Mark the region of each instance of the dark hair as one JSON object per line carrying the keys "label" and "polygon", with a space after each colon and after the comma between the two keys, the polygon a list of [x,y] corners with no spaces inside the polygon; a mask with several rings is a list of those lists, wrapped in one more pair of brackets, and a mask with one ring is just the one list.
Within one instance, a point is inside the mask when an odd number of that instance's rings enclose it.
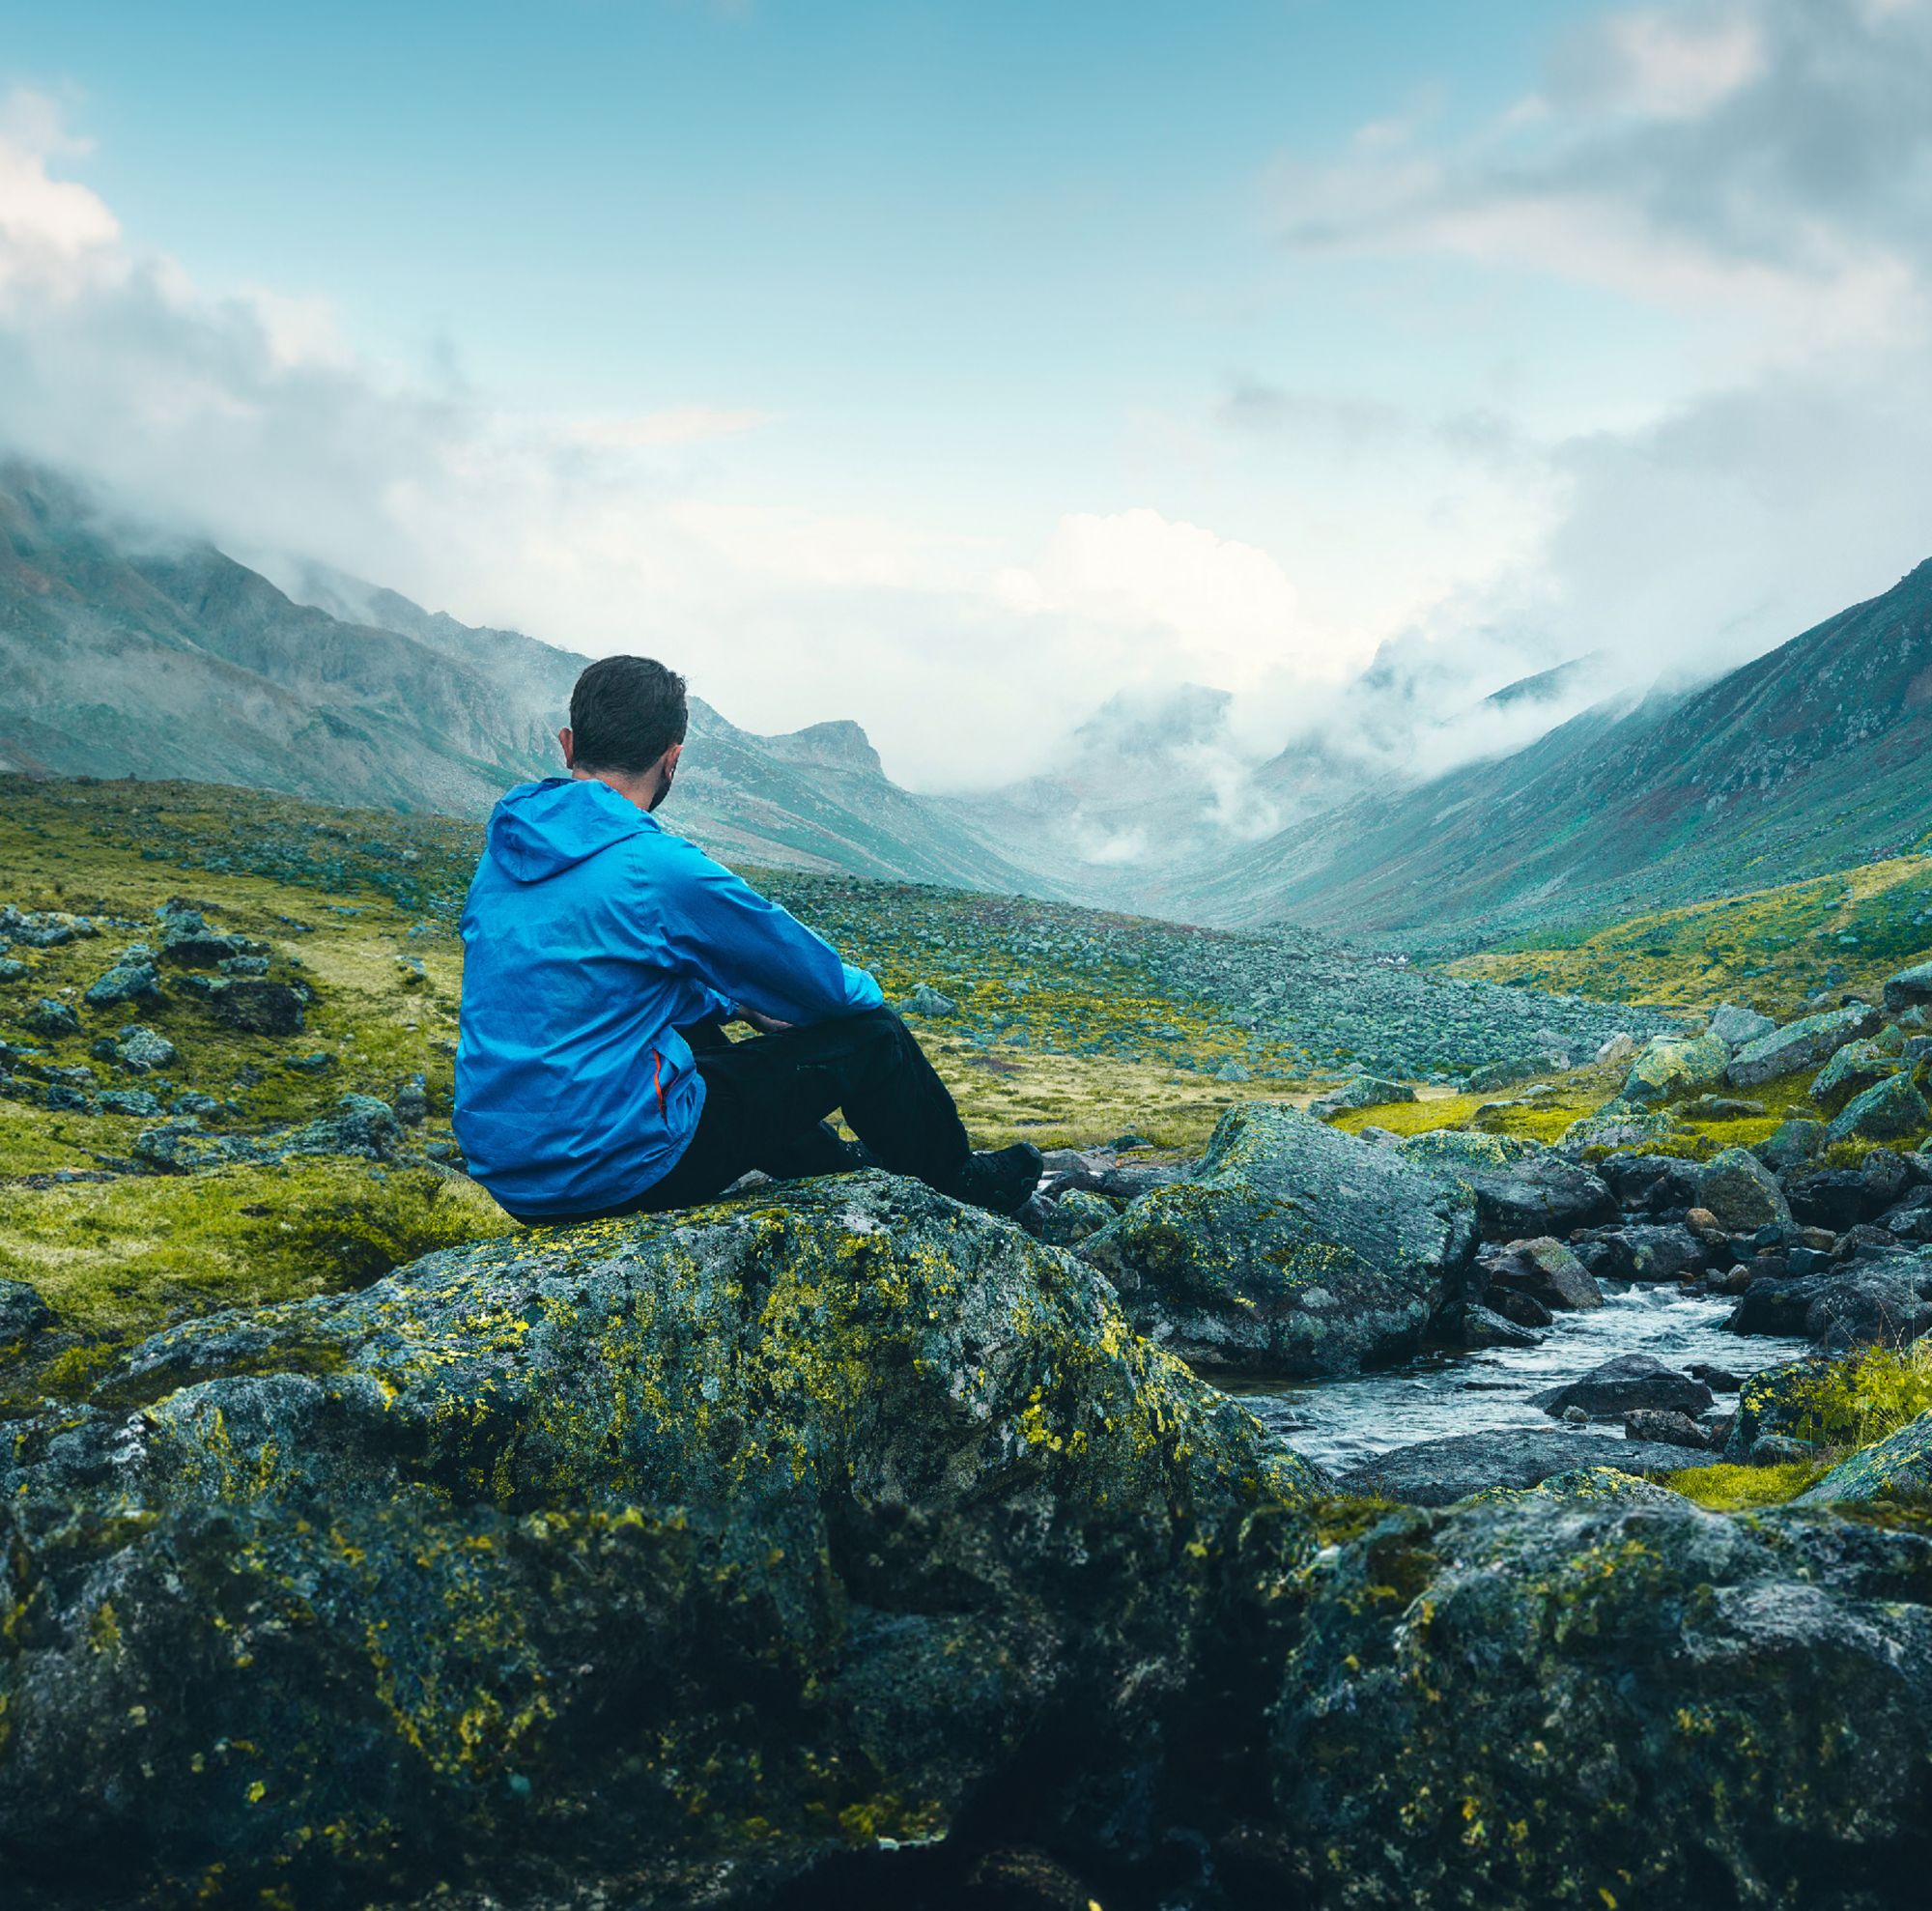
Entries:
{"label": "dark hair", "polygon": [[588,770],[611,770],[635,774],[652,767],[672,744],[684,741],[688,721],[685,678],[652,659],[619,655],[593,662],[580,674],[571,696],[570,718],[576,765]]}

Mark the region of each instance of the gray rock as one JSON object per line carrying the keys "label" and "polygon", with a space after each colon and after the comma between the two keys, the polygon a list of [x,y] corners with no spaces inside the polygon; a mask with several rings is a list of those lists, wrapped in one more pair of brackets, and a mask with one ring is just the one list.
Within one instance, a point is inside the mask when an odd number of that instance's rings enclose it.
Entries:
{"label": "gray rock", "polygon": [[111,1050],[114,1059],[130,1072],[143,1073],[171,1065],[178,1059],[178,1050],[173,1042],[154,1030],[139,1024],[123,1027],[112,1040]]}
{"label": "gray rock", "polygon": [[1790,1224],[1790,1207],[1775,1176],[1753,1154],[1740,1147],[1722,1151],[1703,1167],[1697,1178],[1697,1203],[1716,1216],[1720,1225],[1733,1234],[1750,1234],[1765,1226]]}
{"label": "gray rock", "polygon": [[1526,1489],[1580,1469],[1603,1467],[1633,1473],[1664,1472],[1715,1463],[1716,1455],[1608,1436],[1523,1428],[1471,1433],[1397,1448],[1343,1474],[1339,1483],[1345,1492],[1381,1497],[1420,1506],[1442,1507],[1492,1488]]}
{"label": "gray rock", "polygon": [[1530,1237],[1558,1236],[1614,1219],[1617,1210],[1609,1189],[1597,1175],[1549,1149],[1517,1138],[1461,1130],[1434,1130],[1410,1138],[1402,1144],[1405,1155],[1428,1168],[1452,1175],[1469,1187],[1476,1198],[1482,1239],[1493,1241],[1512,1241]]}
{"label": "gray rock", "polygon": [[1566,1129],[1561,1146],[1573,1152],[1595,1148],[1621,1149],[1642,1148],[1668,1140],[1676,1127],[1669,1115],[1660,1112],[1646,1112],[1611,1103],[1594,1115],[1581,1118]]}
{"label": "gray rock", "polygon": [[105,1112],[158,1120],[165,1112],[164,1106],[151,1090],[135,1088],[105,1091],[99,1096],[99,1108]]}
{"label": "gray rock", "polygon": [[[497,1896],[514,1874],[519,1903],[753,1904],[853,1840],[847,1809],[866,1812],[865,1839],[942,1840],[991,1788],[1040,1794],[1028,1748],[1042,1718],[1067,1705],[1105,1753],[1065,1783],[1157,1768],[1174,1701],[1220,1652],[1249,1579],[1282,1579],[1306,1551],[1296,1516],[1316,1479],[1250,1416],[1132,1335],[1100,1282],[1070,1257],[913,1184],[866,1174],[768,1191],[752,1209],[530,1234],[430,1257],[360,1293],[187,1323],[147,1342],[99,1378],[92,1401],[10,1426],[0,1448],[0,1585],[32,1623],[9,1637],[0,1811],[13,1876],[87,1870],[74,1903],[156,1904],[212,1871],[237,1902],[371,1902]],[[382,1836],[331,1838],[314,1871],[316,1827],[382,1825]]]}
{"label": "gray rock", "polygon": [[193,990],[219,1021],[244,1032],[269,1036],[284,1036],[301,1032],[304,1025],[307,991],[298,985],[253,978],[191,976],[184,980],[196,985]]}
{"label": "gray rock", "polygon": [[1725,1003],[1712,1013],[1707,1032],[1716,1036],[1735,1051],[1774,1032],[1776,1025],[1771,1017],[1751,1009]]}
{"label": "gray rock", "polygon": [[1460,1183],[1423,1170],[1393,1151],[1361,1143],[1287,1105],[1252,1102],[1224,1114],[1195,1176],[1147,1193],[1085,1243],[1080,1253],[1113,1280],[1135,1325],[1185,1359],[1226,1371],[1302,1377],[1346,1373],[1414,1351],[1435,1311],[1457,1292],[1472,1258],[1476,1236],[1475,1200]]}
{"label": "gray rock", "polygon": [[927,983],[922,981],[899,1005],[900,1013],[912,1013],[930,1018],[948,1018],[958,1014],[958,1007],[956,1003]]}
{"label": "gray rock", "polygon": [[1746,1045],[1731,1061],[1724,1077],[1733,1087],[1749,1087],[1786,1075],[1821,1068],[1841,1046],[1877,1032],[1883,1018],[1878,1011],[1867,1004],[1855,1004],[1791,1022]]}
{"label": "gray rock", "polygon": [[1568,1050],[1543,1049],[1510,1059],[1485,1064],[1469,1073],[1463,1084],[1465,1094],[1487,1094],[1531,1080],[1541,1073],[1566,1071],[1573,1064]]}
{"label": "gray rock", "polygon": [[1765,1140],[1755,1145],[1752,1151],[1776,1173],[1781,1173],[1811,1160],[1822,1151],[1825,1144],[1825,1123],[1803,1119],[1786,1120]]}
{"label": "gray rock", "polygon": [[1836,1110],[1856,1096],[1900,1072],[1902,1064],[1898,1056],[1882,1047],[1876,1038],[1846,1044],[1833,1055],[1810,1085],[1809,1098],[1828,1109]]}
{"label": "gray rock", "polygon": [[1618,1030],[1605,1039],[1595,1052],[1594,1061],[1598,1066],[1612,1067],[1625,1065],[1633,1059],[1637,1051],[1637,1043],[1628,1032]]}
{"label": "gray rock", "polygon": [[1759,1437],[1750,1444],[1747,1463],[1759,1467],[1781,1466],[1817,1461],[1820,1449],[1812,1442],[1786,1436],[1768,1434]]}
{"label": "gray rock", "polygon": [[1909,1075],[1901,1073],[1877,1083],[1851,1101],[1827,1128],[1828,1145],[1851,1141],[1888,1142],[1921,1137],[1932,1126],[1932,1108]]}
{"label": "gray rock", "polygon": [[1318,1119],[1324,1119],[1343,1111],[1378,1106],[1414,1102],[1418,1098],[1410,1086],[1364,1074],[1355,1077],[1324,1093],[1310,1103],[1308,1112]]}
{"label": "gray rock", "polygon": [[1625,1435],[1628,1440],[1671,1445],[1698,1451],[1707,1450],[1711,1442],[1706,1431],[1691,1417],[1684,1412],[1654,1409],[1636,1409],[1623,1414]]}
{"label": "gray rock", "polygon": [[22,1024],[33,1033],[46,1039],[55,1040],[80,1034],[80,1025],[77,1014],[71,1006],[57,999],[43,996],[21,1017]]}
{"label": "gray rock", "polygon": [[1646,1355],[1631,1354],[1605,1360],[1577,1381],[1531,1396],[1528,1403],[1554,1416],[1574,1407],[1596,1418],[1613,1418],[1637,1410],[1655,1410],[1695,1415],[1708,1411],[1714,1402],[1710,1387]]}
{"label": "gray rock", "polygon": [[1889,1013],[1897,1014],[1932,1004],[1932,963],[1924,963],[1896,974],[1885,984],[1883,993],[1884,1007]]}
{"label": "gray rock", "polygon": [[1516,1241],[1485,1262],[1488,1278],[1485,1298],[1492,1305],[1501,1305],[1493,1297],[1497,1290],[1510,1290],[1527,1297],[1548,1309],[1584,1311],[1605,1305],[1601,1289],[1578,1256],[1565,1242],[1549,1238]]}
{"label": "gray rock", "polygon": [[1468,1304],[1460,1310],[1454,1320],[1453,1330],[1447,1337],[1457,1344],[1473,1349],[1492,1347],[1528,1348],[1543,1344],[1545,1334],[1481,1304]]}
{"label": "gray rock", "polygon": [[159,999],[161,994],[160,977],[152,960],[129,952],[94,982],[85,992],[84,999],[89,1007],[105,1008]]}
{"label": "gray rock", "polygon": [[1732,1054],[1728,1045],[1717,1036],[1708,1034],[1690,1039],[1657,1038],[1647,1043],[1634,1060],[1620,1092],[1620,1101],[1633,1109],[1647,1109],[1686,1098],[1721,1080]]}
{"label": "gray rock", "polygon": [[1095,1192],[1075,1187],[1059,1196],[1045,1221],[1042,1238],[1055,1244],[1068,1247],[1077,1246],[1115,1219],[1120,1212],[1118,1204]]}
{"label": "gray rock", "polygon": [[419,1071],[406,1078],[397,1088],[392,1103],[396,1120],[406,1127],[419,1127],[427,1120],[429,1112],[425,1076]]}
{"label": "gray rock", "polygon": [[8,1353],[53,1325],[55,1316],[37,1290],[28,1283],[10,1278],[0,1278],[0,1354]]}
{"label": "gray rock", "polygon": [[1577,1255],[1596,1278],[1646,1282],[1672,1281],[1709,1269],[1713,1259],[1710,1246],[1685,1226],[1632,1223],[1619,1228],[1599,1230],[1589,1239],[1577,1242]]}

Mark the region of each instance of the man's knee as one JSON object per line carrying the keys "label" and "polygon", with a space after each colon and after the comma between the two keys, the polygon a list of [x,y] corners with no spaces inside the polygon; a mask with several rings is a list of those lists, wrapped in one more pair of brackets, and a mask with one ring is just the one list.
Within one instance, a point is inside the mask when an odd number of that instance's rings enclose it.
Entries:
{"label": "man's knee", "polygon": [[848,1024],[867,1044],[883,1047],[917,1046],[917,1039],[895,1010],[882,1004],[878,1007],[861,1012],[847,1019]]}

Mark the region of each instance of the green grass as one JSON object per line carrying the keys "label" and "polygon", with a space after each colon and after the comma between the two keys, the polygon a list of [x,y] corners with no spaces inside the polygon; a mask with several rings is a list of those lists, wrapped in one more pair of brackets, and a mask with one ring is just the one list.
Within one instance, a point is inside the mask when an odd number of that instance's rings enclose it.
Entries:
{"label": "green grass", "polygon": [[1710,1511],[1729,1513],[1749,1511],[1786,1504],[1830,1470],[1828,1464],[1806,1461],[1773,1466],[1724,1465],[1688,1469],[1661,1477],[1661,1483]]}
{"label": "green grass", "polygon": [[[1572,934],[1519,938],[1449,964],[1452,974],[1683,1010],[1708,1009],[1726,999],[1747,1003],[1783,1019],[1798,1013],[1807,997],[1823,985],[1874,992],[1889,975],[1932,956],[1932,857],[1909,856],[1848,870],[1829,876],[1648,913]],[[1827,985],[1826,973],[1835,967],[1843,971],[1842,983]]]}

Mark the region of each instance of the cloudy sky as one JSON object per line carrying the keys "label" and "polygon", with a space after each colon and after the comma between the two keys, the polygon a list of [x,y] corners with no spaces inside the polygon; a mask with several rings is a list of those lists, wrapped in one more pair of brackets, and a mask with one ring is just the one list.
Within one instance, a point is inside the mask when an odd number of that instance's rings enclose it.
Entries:
{"label": "cloudy sky", "polygon": [[1932,546],[1932,0],[1747,0],[1609,9],[1564,0],[622,0],[313,7],[67,1],[11,9],[0,49],[0,434],[271,567],[293,553],[345,566],[470,620],[514,624],[572,648],[661,653],[733,719],[760,729],[854,715],[914,787],[973,786],[1035,769],[1109,693],[1194,681],[1230,688],[1241,741],[1268,748],[1322,713],[1382,644],[1420,658],[1446,700],[1598,648],[1626,678],[1719,668],[1892,583]]}

